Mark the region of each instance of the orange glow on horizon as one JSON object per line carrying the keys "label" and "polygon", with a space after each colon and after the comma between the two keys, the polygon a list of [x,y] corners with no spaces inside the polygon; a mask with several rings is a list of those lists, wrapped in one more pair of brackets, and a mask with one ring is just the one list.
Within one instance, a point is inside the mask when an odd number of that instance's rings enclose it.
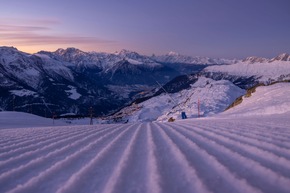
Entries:
{"label": "orange glow on horizon", "polygon": [[73,46],[63,45],[57,45],[37,46],[31,46],[13,45],[0,45],[3,46],[11,46],[16,48],[20,51],[27,53],[32,54],[36,53],[40,51],[48,51],[52,52],[57,50],[58,49],[62,48],[65,49],[69,47],[73,47],[81,50],[87,52],[93,51],[100,52],[105,52],[112,53],[119,50],[114,50],[106,48],[107,47],[99,48],[91,46],[89,46],[83,45],[85,46],[77,45]]}

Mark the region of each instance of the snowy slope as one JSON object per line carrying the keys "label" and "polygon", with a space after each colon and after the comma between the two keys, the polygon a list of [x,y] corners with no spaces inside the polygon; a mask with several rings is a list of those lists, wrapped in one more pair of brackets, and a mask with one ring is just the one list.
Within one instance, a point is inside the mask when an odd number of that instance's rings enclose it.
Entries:
{"label": "snowy slope", "polygon": [[246,93],[245,91],[234,85],[230,82],[226,80],[215,81],[211,79],[203,77],[200,77],[196,83],[192,84],[190,89],[179,91],[181,92],[170,94],[163,94],[152,98],[139,104],[134,104],[131,106],[125,108],[120,112],[118,114],[119,117],[130,122],[137,122],[156,121],[154,120],[163,121],[167,121],[171,116],[175,119],[181,119],[181,113],[182,111],[186,112],[188,118],[198,117],[198,99],[200,102],[200,116],[207,116],[219,113],[223,111],[238,97]]}
{"label": "snowy slope", "polygon": [[265,115],[270,115],[279,114],[290,113],[290,83],[279,83],[269,86],[263,86],[257,87],[256,92],[254,92],[250,98],[243,97],[243,100],[241,104],[230,109],[222,114],[224,116],[242,116]]}
{"label": "snowy slope", "polygon": [[237,63],[229,65],[212,66],[208,67],[204,70],[205,72],[214,73],[223,73],[236,76],[247,76],[245,77],[255,76],[259,81],[264,82],[270,82],[280,80],[290,79],[290,56],[287,54],[282,54],[272,59],[259,58],[255,57],[249,57],[246,59]]}
{"label": "snowy slope", "polygon": [[275,192],[284,193],[289,193],[290,177],[290,120],[282,115],[277,118],[241,118],[221,119],[205,118],[168,123],[153,123],[117,125],[106,125],[44,128],[10,129],[0,130],[0,192],[20,193],[27,192],[52,192],[63,193],[79,192],[89,193],[94,192],[103,193],[120,192],[177,193],[206,193],[210,192],[217,193],[271,193]]}
{"label": "snowy slope", "polygon": [[[1,76],[5,77],[5,75],[10,77],[13,80],[19,81],[25,83],[31,87],[33,88],[37,88],[38,84],[38,83],[41,79],[41,75],[40,70],[36,65],[32,64],[32,60],[30,59],[28,54],[17,50],[16,48],[10,47],[0,47],[0,72]],[[14,84],[14,82],[5,78],[4,82],[5,81],[13,82],[12,84]],[[5,86],[5,85],[6,84],[2,85],[2,80],[0,83],[0,87]]]}
{"label": "snowy slope", "polygon": [[59,120],[56,120],[54,121],[51,119],[40,117],[36,115],[20,112],[15,112],[9,111],[11,112],[6,111],[2,111],[1,113],[0,111],[0,129],[17,128],[37,127],[50,126],[55,126],[68,125],[63,122]]}
{"label": "snowy slope", "polygon": [[62,62],[60,61],[54,60],[46,55],[42,54],[37,54],[30,56],[32,57],[36,56],[42,59],[43,65],[42,64],[43,69],[49,76],[57,79],[64,78],[69,81],[73,82],[74,81],[74,77],[71,70],[65,65],[69,65],[69,63]]}

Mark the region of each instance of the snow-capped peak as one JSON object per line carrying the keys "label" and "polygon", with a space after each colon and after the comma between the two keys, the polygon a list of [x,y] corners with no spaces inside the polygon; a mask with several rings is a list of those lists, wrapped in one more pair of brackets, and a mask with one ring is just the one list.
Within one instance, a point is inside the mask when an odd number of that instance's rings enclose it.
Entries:
{"label": "snow-capped peak", "polygon": [[14,47],[13,47],[4,46],[0,47],[0,61],[4,63],[9,63],[16,60],[17,58],[21,58],[23,61],[24,59],[22,58],[25,58],[25,57],[30,55],[31,54],[25,53],[23,52],[18,50],[18,49]]}
{"label": "snow-capped peak", "polygon": [[25,53],[23,52],[18,50],[17,48],[13,47],[5,46],[1,46],[0,49],[0,56],[2,56],[6,58],[10,58],[9,57],[13,59],[13,57],[10,57],[15,54],[18,55],[23,55],[27,56],[31,54]]}
{"label": "snow-capped peak", "polygon": [[131,53],[139,54],[137,53],[136,52],[124,49],[120,50],[122,51],[117,51],[116,50],[115,55],[122,55],[133,54]]}
{"label": "snow-capped peak", "polygon": [[249,64],[258,63],[262,63],[270,61],[266,58],[264,58],[253,56],[249,57],[245,58],[247,59],[242,60],[242,62],[251,63]]}
{"label": "snow-capped peak", "polygon": [[0,50],[12,50],[17,51],[19,50],[15,47],[11,46],[12,47],[8,46],[2,46],[1,45]]}
{"label": "snow-capped peak", "polygon": [[271,59],[270,62],[277,61],[290,61],[290,55],[286,53],[282,53],[284,54],[281,54],[276,57]]}
{"label": "snow-capped peak", "polygon": [[139,58],[142,56],[136,52],[127,50],[125,49],[123,49],[119,52],[115,52],[115,55],[122,57],[134,59]]}
{"label": "snow-capped peak", "polygon": [[171,51],[166,55],[171,56],[180,56],[180,54],[176,52],[172,51]]}
{"label": "snow-capped peak", "polygon": [[56,50],[55,53],[62,56],[65,55],[70,55],[81,54],[86,53],[76,48],[70,47],[66,49],[62,49],[62,48]]}
{"label": "snow-capped peak", "polygon": [[194,64],[210,65],[221,64],[229,64],[236,63],[236,60],[222,59],[215,59],[207,57],[196,56],[194,57],[190,56],[182,55],[178,53],[172,51],[165,55],[156,56],[152,56],[152,59],[158,62],[167,63],[175,63]]}
{"label": "snow-capped peak", "polygon": [[288,54],[282,54],[270,60],[265,58],[251,57],[249,57],[242,61],[235,64],[229,65],[215,66],[207,67],[204,71],[208,72],[221,73],[225,73],[229,75],[236,76],[242,76],[249,77],[253,76],[257,78],[260,82],[268,83],[279,80],[280,81],[284,80],[288,80],[290,76],[290,58]]}
{"label": "snow-capped peak", "polygon": [[277,61],[290,61],[290,55],[286,53],[282,53],[284,54],[281,54],[271,59],[263,58],[255,56],[248,57],[243,60],[242,61],[242,62],[251,64],[258,63],[267,63]]}
{"label": "snow-capped peak", "polygon": [[136,52],[123,49],[119,52],[115,52],[114,55],[118,57],[120,61],[120,59],[125,60],[132,64],[139,65],[144,64],[144,65],[153,67],[154,66],[159,66],[161,65],[157,63],[149,57],[144,55],[140,55],[140,54]]}

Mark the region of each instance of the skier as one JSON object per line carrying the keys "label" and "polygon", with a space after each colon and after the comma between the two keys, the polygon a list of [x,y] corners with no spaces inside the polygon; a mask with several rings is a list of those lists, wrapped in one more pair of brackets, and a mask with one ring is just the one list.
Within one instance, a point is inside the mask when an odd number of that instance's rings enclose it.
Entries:
{"label": "skier", "polygon": [[182,119],[187,119],[186,113],[185,112],[181,112],[181,115]]}

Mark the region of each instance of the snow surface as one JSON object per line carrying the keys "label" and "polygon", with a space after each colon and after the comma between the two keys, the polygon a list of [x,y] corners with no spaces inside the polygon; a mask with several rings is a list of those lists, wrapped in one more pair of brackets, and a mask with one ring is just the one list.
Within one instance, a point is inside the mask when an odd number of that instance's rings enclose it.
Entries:
{"label": "snow surface", "polygon": [[69,96],[68,97],[74,100],[75,100],[79,99],[82,95],[78,93],[76,87],[72,86],[70,86],[68,87],[72,90],[66,90],[66,91]]}
{"label": "snow surface", "polygon": [[34,54],[34,55],[39,57],[43,60],[44,64],[43,65],[43,69],[51,76],[55,78],[62,77],[70,81],[74,81],[74,77],[71,71],[67,66],[70,66],[66,62],[60,61],[55,60],[44,54]]}
{"label": "snow surface", "polygon": [[5,111],[1,112],[0,110],[0,129],[17,128],[39,127],[48,126],[55,126],[68,125],[66,124],[60,120],[54,120],[53,122],[53,119],[45,118],[35,115],[21,112],[17,112],[9,111],[11,112]]}
{"label": "snow surface", "polygon": [[[290,126],[289,83],[281,83],[257,88],[250,98],[245,98],[243,103],[228,111],[217,116],[198,118],[176,121],[172,123],[148,122],[147,123],[98,125],[88,126],[70,126],[38,127],[46,125],[46,119],[24,113],[10,112],[0,112],[0,166],[0,192],[20,193],[37,192],[49,193],[54,192],[60,193],[71,192],[84,193],[96,192],[100,193],[119,192],[177,193],[181,192],[214,193],[271,193],[275,192],[284,193],[290,193]],[[24,123],[32,128],[17,128],[20,120]],[[198,81],[195,86],[208,86],[209,84],[204,85],[204,81]],[[271,106],[277,108],[267,110]],[[256,112],[255,116],[249,112]]]}
{"label": "snow surface", "polygon": [[38,53],[34,54],[34,55],[39,57],[43,59],[50,60],[52,59],[47,55]]}
{"label": "snow surface", "polygon": [[260,192],[271,193],[275,192],[284,193],[289,193],[290,177],[290,118],[283,115],[275,118],[268,117],[234,118],[204,118],[181,121],[173,123],[143,123],[119,125],[76,126],[16,129],[0,129],[0,192],[56,192],[61,193],[70,192],[97,192],[101,193],[118,192],[128,192],[173,193],[177,192],[190,193],[205,193],[209,192],[220,193],[245,193]]}
{"label": "snow surface", "polygon": [[261,86],[256,88],[256,92],[252,93],[252,96],[247,98],[243,96],[243,102],[239,105],[223,113],[223,115],[240,116],[266,115],[282,114],[286,113],[290,113],[290,83],[279,83],[269,86]]}
{"label": "snow surface", "polygon": [[290,61],[284,61],[274,60],[268,61],[251,63],[252,60],[248,61],[247,59],[246,61],[235,63],[237,64],[226,65],[212,66],[205,68],[205,71],[210,72],[218,72],[227,73],[231,75],[240,76],[247,76],[245,77],[256,76],[260,81],[265,82],[267,82],[271,80],[276,81],[280,79],[282,80],[286,77],[288,76],[288,80],[290,76]]}
{"label": "snow surface", "polygon": [[139,65],[143,63],[141,62],[133,59],[127,58],[125,59],[130,63],[135,65]]}
{"label": "snow surface", "polygon": [[9,92],[13,94],[14,95],[22,97],[23,96],[33,96],[37,97],[38,95],[36,92],[25,89],[20,89],[22,90],[10,90]]}

